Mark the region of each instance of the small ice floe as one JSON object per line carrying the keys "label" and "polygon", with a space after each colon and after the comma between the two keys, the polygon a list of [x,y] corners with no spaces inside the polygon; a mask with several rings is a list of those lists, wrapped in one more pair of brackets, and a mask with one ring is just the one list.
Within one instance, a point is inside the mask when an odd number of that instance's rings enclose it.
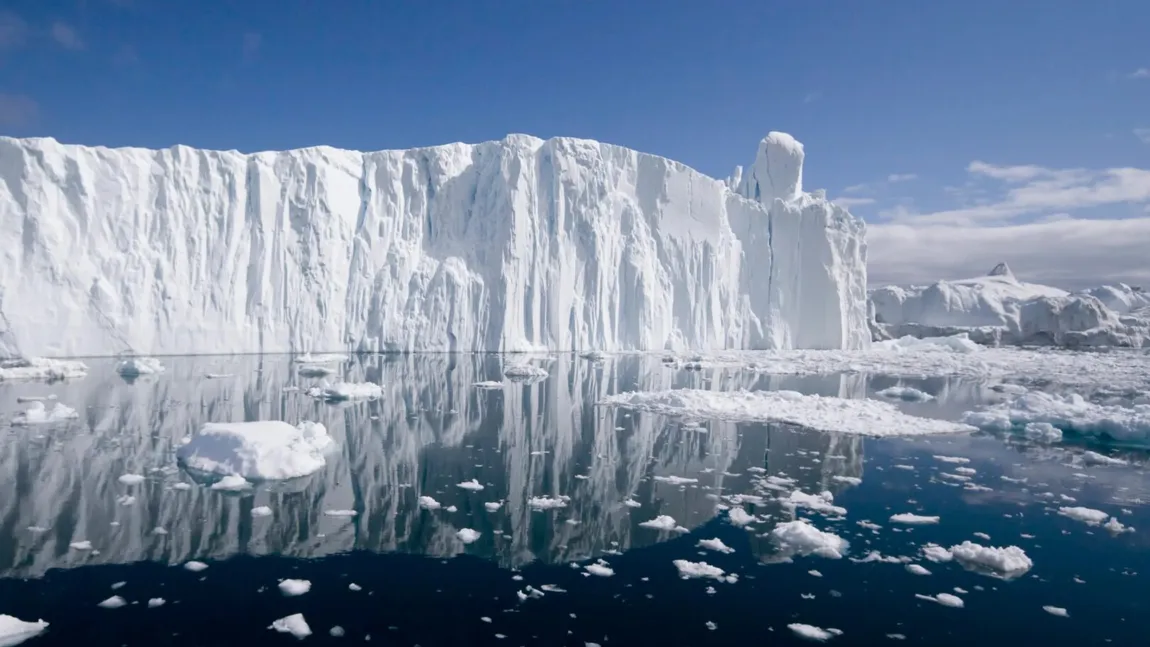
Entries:
{"label": "small ice floe", "polygon": [[0,381],[22,381],[35,380],[52,381],[68,379],[82,378],[87,375],[88,367],[82,362],[76,361],[31,357],[0,360]]}
{"label": "small ice floe", "polygon": [[805,520],[800,519],[782,523],[771,530],[770,537],[782,553],[804,555],[814,555],[834,559],[840,559],[849,547],[848,541],[832,533],[821,531]]}
{"label": "small ice floe", "polygon": [[85,551],[92,550],[92,543],[88,540],[70,542],[69,547],[74,550]]}
{"label": "small ice floe", "polygon": [[979,573],[1005,579],[1010,579],[1020,576],[1033,567],[1033,563],[1022,548],[1016,546],[1002,547],[987,547],[965,540],[962,544],[950,547],[950,553],[965,567]]}
{"label": "small ice floe", "polygon": [[168,535],[168,530],[160,526],[158,526],[152,529],[151,534],[159,536]]}
{"label": "small ice floe", "polygon": [[249,490],[253,485],[243,477],[238,475],[227,475],[212,484],[210,489],[220,491],[229,491],[233,492]]}
{"label": "small ice floe", "polygon": [[463,528],[456,533],[456,537],[464,544],[470,544],[480,539],[481,533],[471,528]]}
{"label": "small ice floe", "polygon": [[973,468],[962,466],[954,468],[955,473],[968,476],[975,475],[978,471]]}
{"label": "small ice floe", "polygon": [[335,445],[322,424],[305,420],[296,427],[281,421],[257,421],[238,423],[205,423],[191,439],[176,451],[177,459],[186,467],[195,471],[222,476],[237,476],[251,481],[292,479],[309,475],[326,466],[326,455],[334,450]]}
{"label": "small ice floe", "polygon": [[129,506],[133,505],[136,501],[136,497],[129,495],[122,495],[116,499],[117,504],[123,506]]}
{"label": "small ice floe", "polygon": [[832,475],[832,480],[850,485],[857,486],[862,483],[862,479],[858,477],[847,476],[841,475]]}
{"label": "small ice floe", "polygon": [[473,383],[472,387],[479,389],[491,390],[496,389],[503,389],[503,383],[496,381],[481,381]]}
{"label": "small ice floe", "polygon": [[970,458],[941,455],[933,455],[933,458],[938,461],[951,464],[966,464],[970,462]]}
{"label": "small ice floe", "polygon": [[0,614],[0,645],[6,646],[15,646],[38,635],[49,627],[49,623],[41,619],[34,622],[23,621],[13,616]]}
{"label": "small ice floe", "polygon": [[793,633],[802,638],[809,640],[820,642],[824,642],[843,633],[841,630],[833,628],[826,629],[811,625],[802,623],[790,623],[787,626]]}
{"label": "small ice floe", "polygon": [[136,485],[143,482],[146,478],[142,475],[129,473],[126,473],[117,478],[121,484],[130,485]]}
{"label": "small ice floe", "polygon": [[926,575],[930,575],[931,573],[928,569],[918,564],[910,563],[905,566],[907,571],[915,575],[925,576]]}
{"label": "small ice floe", "polygon": [[640,527],[665,531],[672,531],[684,533],[689,531],[685,528],[677,525],[673,517],[666,515],[661,515],[650,520],[639,523]]}
{"label": "small ice floe", "polygon": [[930,561],[938,563],[943,563],[951,561],[954,556],[949,549],[933,543],[928,543],[920,548],[924,558]]}
{"label": "small ice floe", "polygon": [[284,596],[292,597],[302,595],[308,593],[311,588],[311,581],[302,579],[285,579],[279,582],[278,587],[281,592]]}
{"label": "small ice floe", "polygon": [[1050,425],[1062,433],[1094,437],[1110,441],[1145,445],[1150,439],[1150,405],[1125,406],[1109,404],[1096,404],[1077,393],[1057,394],[1033,390],[1008,402],[990,406],[978,411],[967,412],[963,417],[964,422],[992,432],[1003,432],[1027,427],[1032,424]]}
{"label": "small ice floe", "polygon": [[1044,611],[1052,615],[1062,617],[1069,617],[1067,609],[1059,607],[1047,605],[1042,607]]}
{"label": "small ice floe", "polygon": [[255,518],[267,517],[272,515],[272,511],[270,507],[266,506],[257,506],[257,507],[252,508],[250,515]]}
{"label": "small ice floe", "polygon": [[990,535],[986,533],[982,532],[975,532],[971,534],[978,538],[982,539],[986,541],[990,541],[991,539]]}
{"label": "small ice floe", "polygon": [[588,564],[583,568],[592,575],[603,577],[609,577],[614,575],[614,571],[604,560],[599,560],[595,563]]}
{"label": "small ice floe", "polygon": [[432,497],[424,495],[418,498],[418,506],[423,509],[428,510],[436,510],[441,508],[441,503]]}
{"label": "small ice floe", "polygon": [[198,561],[193,560],[187,562],[182,566],[187,570],[193,572],[200,572],[208,568],[208,564]]}
{"label": "small ice floe", "polygon": [[698,478],[690,478],[670,475],[668,476],[655,476],[653,477],[656,482],[659,482],[677,486],[682,485],[694,484],[698,483]]}
{"label": "small ice floe", "polygon": [[1112,457],[1090,450],[1086,450],[1081,455],[1082,461],[1088,465],[1118,465],[1122,466],[1131,464],[1128,460]]}
{"label": "small ice floe", "polygon": [[116,370],[121,376],[128,377],[137,377],[145,375],[151,375],[164,372],[165,368],[159,360],[151,357],[135,357],[122,360],[116,366]]}
{"label": "small ice floe", "polygon": [[362,590],[361,586],[355,583],[351,583],[347,586],[350,591],[357,592]]}
{"label": "small ice floe", "polygon": [[505,366],[503,372],[504,376],[510,379],[520,381],[532,381],[541,380],[549,377],[548,371],[540,367],[523,363],[525,364],[513,364]]}
{"label": "small ice floe", "polygon": [[728,509],[727,518],[728,522],[738,527],[743,527],[748,525],[757,521],[756,517],[748,513],[742,508],[742,507],[736,506]]}
{"label": "small ice floe", "polygon": [[1023,436],[1037,443],[1051,444],[1060,443],[1063,438],[1063,431],[1048,422],[1032,422],[1026,424],[1022,429]]}
{"label": "small ice floe", "polygon": [[532,510],[541,511],[561,508],[565,508],[569,502],[570,498],[566,496],[555,497],[543,496],[537,496],[528,498],[527,504]]}
{"label": "small ice floe", "polygon": [[1078,506],[1073,507],[1059,507],[1058,514],[1081,522],[1091,526],[1098,526],[1105,522],[1109,517],[1108,513],[1095,509]]}
{"label": "small ice floe", "polygon": [[347,509],[326,509],[323,513],[325,516],[341,518],[348,518],[358,516],[358,511]]}
{"label": "small ice floe", "polygon": [[965,424],[913,416],[902,412],[893,404],[886,402],[804,394],[792,391],[713,391],[698,389],[678,389],[667,391],[637,391],[610,395],[599,401],[598,405],[628,408],[664,415],[728,420],[738,422],[770,422],[791,424],[819,431],[875,436],[923,435],[968,432],[975,429]]}
{"label": "small ice floe", "polygon": [[956,608],[964,608],[964,601],[960,598],[954,595],[946,593],[940,593],[934,596],[915,594],[916,598],[937,603],[941,605]]}
{"label": "small ice floe", "polygon": [[114,595],[100,602],[97,606],[107,609],[117,609],[123,607],[128,603],[126,601],[122,596]]}
{"label": "small ice floe", "polygon": [[910,563],[910,558],[891,556],[884,556],[880,551],[874,550],[869,552],[861,558],[848,558],[855,563],[865,563],[876,562],[896,564],[899,563]]}
{"label": "small ice floe", "polygon": [[306,364],[299,367],[297,372],[300,376],[312,378],[319,378],[326,377],[335,373],[335,369],[326,366],[311,364]]}
{"label": "small ice floe", "polygon": [[79,418],[78,411],[57,401],[50,409],[45,406],[43,402],[35,401],[24,412],[14,415],[10,423],[14,426],[24,426],[42,424],[51,424],[69,421]]}
{"label": "small ice floe", "polygon": [[484,506],[486,511],[491,512],[495,512],[499,510],[502,506],[502,502],[497,501],[495,502],[485,502]]}
{"label": "small ice floe", "polygon": [[329,402],[339,402],[352,400],[375,399],[382,397],[383,391],[379,384],[371,383],[360,383],[338,382],[333,384],[325,381],[321,385],[308,388],[306,394],[311,397]]}
{"label": "small ice floe", "polygon": [[697,542],[696,546],[708,550],[728,554],[736,551],[722,542],[722,540],[718,538],[713,538],[711,539],[702,539]]}
{"label": "small ice floe", "polygon": [[642,504],[632,498],[627,498],[622,501],[622,504],[627,507],[634,508],[641,507]]}
{"label": "small ice floe", "polygon": [[788,497],[779,499],[780,504],[793,512],[796,508],[805,508],[820,514],[838,516],[843,516],[847,514],[847,509],[833,504],[833,494],[826,490],[817,495],[809,494],[797,490],[790,493]]}
{"label": "small ice floe", "polygon": [[1134,532],[1134,528],[1126,525],[1121,522],[1115,517],[1111,517],[1109,521],[1103,524],[1103,528],[1115,535],[1130,532]]}
{"label": "small ice floe", "polygon": [[912,513],[899,513],[891,516],[889,520],[892,523],[897,523],[909,525],[921,525],[938,524],[940,520],[940,516],[925,516]]}
{"label": "small ice floe", "polygon": [[301,364],[338,364],[347,362],[349,358],[345,354],[330,353],[312,354],[306,352],[295,357],[294,362]]}
{"label": "small ice floe", "polygon": [[343,637],[345,634],[345,629],[338,625],[334,625],[329,630],[329,635],[333,637]]}
{"label": "small ice floe", "polygon": [[287,633],[299,639],[307,638],[312,632],[302,613],[297,613],[279,619],[274,621],[268,628],[281,633]]}
{"label": "small ice floe", "polygon": [[738,580],[737,575],[732,574],[728,575],[724,570],[716,566],[711,565],[706,562],[693,562],[686,560],[681,559],[672,561],[682,579],[711,579],[724,582],[733,583]]}
{"label": "small ice floe", "polygon": [[474,479],[457,484],[458,488],[467,490],[472,491],[482,491],[485,487],[477,481],[478,480]]}
{"label": "small ice floe", "polygon": [[892,386],[876,392],[875,394],[885,398],[910,402],[923,402],[935,399],[935,396],[913,387],[905,386]]}

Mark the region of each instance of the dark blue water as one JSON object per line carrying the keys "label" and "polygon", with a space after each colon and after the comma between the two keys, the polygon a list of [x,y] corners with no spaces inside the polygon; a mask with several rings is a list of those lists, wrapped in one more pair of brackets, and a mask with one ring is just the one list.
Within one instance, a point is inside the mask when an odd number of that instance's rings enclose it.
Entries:
{"label": "dark blue water", "polygon": [[[0,400],[8,416],[26,407],[17,397],[53,395],[80,411],[81,419],[60,425],[0,428],[0,613],[51,625],[26,645],[210,645],[295,644],[296,638],[267,629],[278,618],[302,612],[313,633],[304,644],[360,642],[389,645],[610,645],[809,644],[786,627],[795,622],[842,630],[828,645],[968,645],[973,642],[1134,646],[1145,641],[1140,619],[1150,603],[1142,575],[1150,570],[1147,457],[1125,452],[1126,465],[1083,465],[1078,447],[1042,447],[989,436],[865,439],[780,426],[713,422],[696,431],[659,416],[595,407],[601,396],[621,390],[696,387],[787,389],[858,398],[895,383],[892,378],[859,376],[785,377],[670,369],[653,360],[623,357],[600,365],[568,358],[546,364],[552,375],[542,382],[487,391],[471,384],[500,377],[499,358],[429,356],[356,360],[345,368],[346,378],[383,383],[382,400],[338,406],[321,404],[290,388],[308,386],[287,358],[168,358],[165,374],[128,383],[114,373],[111,362],[93,361],[89,377],[69,383],[0,385]],[[342,449],[323,471],[305,480],[238,495],[197,485],[174,464],[177,440],[209,420],[323,421]],[[848,513],[841,519],[799,510],[797,515],[851,542],[846,559],[800,556],[780,563],[778,548],[765,534],[793,515],[756,484],[763,471],[795,480],[785,489],[828,490]],[[923,544],[955,545],[964,541],[1024,548],[1035,567],[1011,581],[920,558]],[[994,395],[983,383],[939,379],[903,382],[940,396],[935,402],[900,405],[918,415],[953,417]],[[1116,535],[1056,513],[1066,505],[1103,509],[1137,531]],[[674,560],[705,561],[739,577],[735,583],[679,578]],[[718,507],[735,494],[768,495],[745,509],[762,520],[737,528]],[[855,562],[869,552],[913,559],[932,573],[914,576],[901,563]],[[887,519],[903,511],[942,517],[938,525],[898,526]],[[541,495],[570,497],[562,509],[533,512],[526,500]],[[933,455],[967,457],[970,482],[942,477],[956,468]],[[688,533],[665,532],[638,525],[659,515],[671,515]],[[309,593],[286,598],[276,585],[285,577],[311,581]],[[942,593],[961,596],[965,606],[955,609],[914,597]],[[696,543],[715,537],[735,550],[729,554],[701,550]],[[609,578],[591,575],[582,567],[601,559],[615,572]],[[131,487],[117,480],[122,473],[145,473],[146,482]],[[481,532],[479,540],[466,546],[455,535],[463,527]],[[426,511],[416,504],[420,495],[433,496],[445,509]],[[458,489],[455,484],[474,478],[486,486],[482,493]],[[114,594],[128,603],[117,610],[96,606]],[[657,480],[656,475],[698,479],[683,486]],[[181,567],[190,559],[209,564],[199,573]],[[1067,608],[1066,619],[1043,611],[1045,605]],[[80,539],[92,542],[91,552],[68,548]],[[339,509],[356,510],[354,518],[324,515]],[[256,506],[271,507],[271,517],[252,517]]]}

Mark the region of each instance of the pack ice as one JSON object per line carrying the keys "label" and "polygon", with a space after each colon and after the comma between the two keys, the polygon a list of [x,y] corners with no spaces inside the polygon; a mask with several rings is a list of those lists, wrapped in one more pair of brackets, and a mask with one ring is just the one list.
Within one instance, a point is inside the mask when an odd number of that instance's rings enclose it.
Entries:
{"label": "pack ice", "polygon": [[1150,295],[1138,287],[1120,284],[1072,293],[1055,287],[1019,281],[1005,263],[1000,263],[985,276],[953,281],[941,281],[925,286],[885,286],[871,291],[868,306],[873,317],[875,338],[910,336],[934,337],[966,332],[973,341],[989,345],[1008,344],[1047,345],[1070,347],[1106,346],[1139,347],[1150,344]]}
{"label": "pack ice", "polygon": [[461,351],[856,348],[868,345],[864,224],[837,205],[802,190],[803,146],[788,135],[773,132],[761,142],[753,166],[722,182],[670,160],[588,140],[511,135],[501,141],[365,153],[324,147],[250,154],[176,147],[162,150],[73,146],[45,138],[0,140],[0,356],[36,356],[331,351]]}

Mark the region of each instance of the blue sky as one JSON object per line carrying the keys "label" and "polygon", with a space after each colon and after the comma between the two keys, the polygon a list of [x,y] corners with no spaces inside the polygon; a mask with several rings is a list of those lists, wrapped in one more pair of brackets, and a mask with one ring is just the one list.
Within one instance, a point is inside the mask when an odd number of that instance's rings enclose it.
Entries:
{"label": "blue sky", "polygon": [[[0,134],[48,136],[70,143],[164,147],[176,144],[250,151],[324,144],[365,150],[496,139],[510,132],[594,138],[670,157],[721,178],[752,159],[757,141],[770,130],[789,131],[807,145],[806,187],[822,187],[871,222],[872,277],[886,281],[962,276],[1004,254],[1020,276],[1071,284],[1076,278],[1150,280],[1150,105],[1150,3],[1143,0],[965,0],[650,1],[646,0],[409,0],[373,1],[9,0],[0,7]],[[1112,232],[1120,230],[1127,246],[1116,250]]]}

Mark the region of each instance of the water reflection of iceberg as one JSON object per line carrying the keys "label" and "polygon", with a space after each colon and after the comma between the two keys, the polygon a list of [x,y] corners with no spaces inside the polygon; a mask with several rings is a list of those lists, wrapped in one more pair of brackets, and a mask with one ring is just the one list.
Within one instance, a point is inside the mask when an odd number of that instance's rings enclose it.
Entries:
{"label": "water reflection of iceberg", "polygon": [[[832,475],[861,475],[861,439],[757,425],[709,423],[695,429],[661,417],[593,407],[603,395],[621,390],[682,388],[781,388],[859,398],[867,389],[861,376],[780,377],[718,371],[676,371],[651,358],[628,357],[600,363],[564,357],[547,365],[551,377],[534,384],[505,383],[503,389],[477,389],[474,383],[502,379],[500,358],[474,355],[366,356],[336,368],[336,379],[382,383],[383,398],[332,407],[301,393],[321,378],[302,376],[288,357],[168,358],[164,375],[127,385],[114,371],[114,361],[92,361],[87,379],[54,385],[22,384],[4,388],[5,407],[18,397],[52,394],[81,412],[80,420],[46,429],[17,429],[0,438],[0,528],[0,576],[36,577],[50,568],[147,560],[176,563],[190,559],[222,559],[237,553],[315,556],[356,549],[446,556],[465,551],[514,567],[533,560],[560,561],[580,559],[666,540],[667,534],[638,524],[664,514],[691,529],[715,516],[715,494],[750,492],[748,469],[755,467],[787,472],[805,492],[844,488]],[[299,488],[258,487],[251,497],[176,484],[192,480],[175,466],[174,450],[179,440],[209,420],[313,420],[324,423],[343,451]],[[526,504],[531,496],[570,496],[565,508],[539,512]],[[481,532],[479,540],[465,547],[455,533],[463,527]],[[421,510],[417,498],[427,495],[442,503],[440,510]],[[145,482],[128,486],[117,479],[125,473],[145,474]],[[687,476],[699,482],[675,485],[652,476]],[[90,540],[96,552],[71,551],[69,542]],[[486,487],[471,492],[455,485],[474,478]],[[270,506],[271,517],[252,517],[253,508]],[[325,516],[324,510],[354,510],[355,516]],[[497,501],[504,504],[492,513],[483,504]],[[636,509],[622,503],[631,497],[642,505]]]}

